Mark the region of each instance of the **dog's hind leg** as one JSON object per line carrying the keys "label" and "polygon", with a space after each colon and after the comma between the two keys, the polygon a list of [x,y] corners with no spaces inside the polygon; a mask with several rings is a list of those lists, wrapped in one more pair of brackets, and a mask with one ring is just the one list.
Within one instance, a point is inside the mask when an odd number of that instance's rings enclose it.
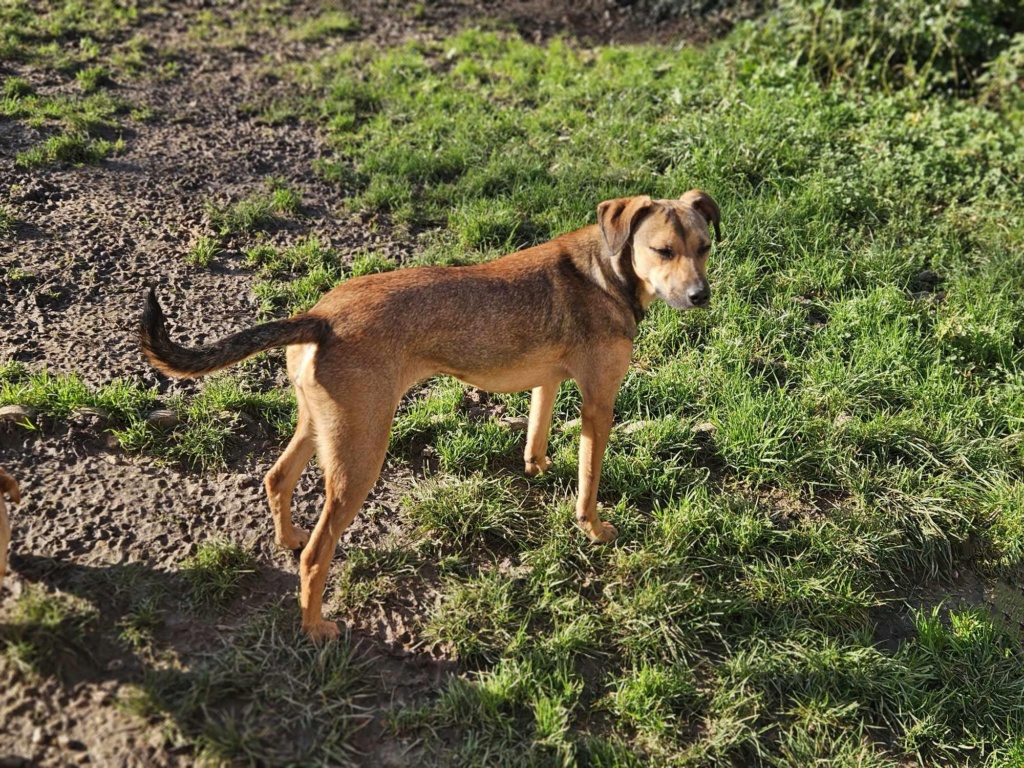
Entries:
{"label": "dog's hind leg", "polygon": [[1,583],[6,573],[7,566],[8,550],[10,539],[10,526],[7,512],[5,502],[3,497],[4,489],[0,486],[0,581]]}
{"label": "dog's hind leg", "polygon": [[322,598],[330,565],[339,539],[359,511],[378,477],[386,454],[391,423],[398,400],[386,402],[377,396],[347,399],[342,410],[332,401],[333,413],[323,413],[329,406],[317,404],[315,416],[318,452],[324,473],[326,497],[324,510],[300,559],[302,626],[308,637],[314,641],[331,640],[339,635],[336,623],[324,620],[322,613]]}
{"label": "dog's hind leg", "polygon": [[15,504],[21,500],[17,481],[0,468],[0,583],[6,574],[7,566],[8,551],[11,535],[11,530],[5,500],[5,493]]}
{"label": "dog's hind leg", "polygon": [[298,406],[298,417],[296,430],[289,444],[265,478],[265,486],[275,530],[275,541],[281,547],[294,550],[300,549],[309,541],[309,533],[293,524],[291,505],[293,492],[299,478],[315,451],[315,436],[313,424],[300,392],[297,392]]}
{"label": "dog's hind leg", "polygon": [[553,465],[547,455],[547,451],[553,406],[558,392],[560,382],[556,381],[532,389],[529,422],[524,456],[526,475],[535,476],[544,472]]}

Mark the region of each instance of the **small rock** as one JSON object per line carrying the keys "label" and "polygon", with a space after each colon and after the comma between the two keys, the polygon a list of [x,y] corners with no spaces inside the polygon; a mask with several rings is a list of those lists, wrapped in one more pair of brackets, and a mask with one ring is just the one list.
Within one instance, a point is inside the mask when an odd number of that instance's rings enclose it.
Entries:
{"label": "small rock", "polygon": [[75,409],[71,414],[72,419],[78,421],[94,420],[101,421],[110,421],[110,413],[103,408],[88,406],[84,406]]}
{"label": "small rock", "polygon": [[160,429],[170,429],[180,424],[180,419],[174,411],[167,409],[157,409],[150,413],[146,418],[147,424],[154,426]]}
{"label": "small rock", "polygon": [[485,401],[485,393],[481,390],[475,388],[471,388],[463,393],[463,399],[460,407],[467,408],[479,405]]}
{"label": "small rock", "polygon": [[834,420],[834,427],[841,428],[855,420],[853,416],[847,413],[839,413]]}
{"label": "small rock", "polygon": [[48,739],[48,736],[41,727],[37,726],[32,732],[31,743],[35,745],[47,743]]}
{"label": "small rock", "polygon": [[628,435],[643,430],[655,422],[647,420],[639,420],[637,421],[627,422],[620,425],[619,430],[624,434]]}
{"label": "small rock", "polygon": [[72,738],[65,734],[61,734],[57,739],[57,742],[60,747],[74,751],[86,751],[87,749],[86,745],[80,741]]}
{"label": "small rock", "polygon": [[471,420],[485,420],[490,414],[489,410],[487,406],[475,406],[470,408],[466,411],[467,417]]}
{"label": "small rock", "polygon": [[36,416],[36,411],[33,407],[18,405],[7,405],[0,408],[0,422],[9,421],[18,424],[32,423]]}
{"label": "small rock", "polygon": [[515,431],[527,431],[529,424],[529,419],[526,417],[512,417],[506,416],[499,419],[499,424],[505,428]]}
{"label": "small rock", "polygon": [[693,429],[696,434],[714,434],[718,429],[716,425],[710,422],[707,421],[696,424]]}
{"label": "small rock", "polygon": [[562,431],[570,431],[579,428],[581,425],[581,419],[578,417],[567,421],[563,423],[561,427]]}

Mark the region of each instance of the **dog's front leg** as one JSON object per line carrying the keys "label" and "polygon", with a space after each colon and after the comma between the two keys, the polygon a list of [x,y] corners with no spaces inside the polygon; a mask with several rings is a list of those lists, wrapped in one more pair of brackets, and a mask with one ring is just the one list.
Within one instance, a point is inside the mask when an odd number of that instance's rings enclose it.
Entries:
{"label": "dog's front leg", "polygon": [[553,465],[547,453],[553,406],[557,395],[560,382],[555,382],[536,387],[532,390],[529,421],[524,459],[526,475],[535,476],[547,471]]}
{"label": "dog's front leg", "polygon": [[579,459],[579,492],[576,508],[577,521],[589,537],[596,542],[609,542],[617,538],[617,530],[609,523],[601,521],[597,512],[597,494],[604,453],[608,440],[613,419],[613,404],[604,402],[596,403],[584,403],[582,410],[582,430]]}
{"label": "dog's front leg", "polygon": [[632,347],[631,343],[625,343],[614,347],[598,350],[602,354],[576,378],[583,396],[582,415],[582,429],[579,458],[579,492],[576,508],[577,521],[593,542],[609,542],[617,538],[617,530],[609,523],[601,521],[597,512],[597,495],[604,453],[611,430],[616,394],[628,368]]}

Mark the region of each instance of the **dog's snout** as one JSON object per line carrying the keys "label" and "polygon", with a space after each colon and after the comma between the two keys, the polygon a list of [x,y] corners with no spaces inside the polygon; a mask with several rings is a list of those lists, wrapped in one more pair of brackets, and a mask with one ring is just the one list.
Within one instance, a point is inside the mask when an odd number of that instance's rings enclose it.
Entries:
{"label": "dog's snout", "polygon": [[705,282],[697,286],[692,287],[688,290],[687,294],[690,301],[694,306],[704,306],[709,302],[711,293],[709,284]]}

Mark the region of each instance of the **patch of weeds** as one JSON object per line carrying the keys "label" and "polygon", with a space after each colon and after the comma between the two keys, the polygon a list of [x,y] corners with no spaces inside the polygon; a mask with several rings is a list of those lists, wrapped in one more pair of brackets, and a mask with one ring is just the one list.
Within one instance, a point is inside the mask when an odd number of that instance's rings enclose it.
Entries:
{"label": "patch of weeds", "polygon": [[263,434],[277,437],[288,434],[294,429],[295,401],[290,390],[275,387],[265,391],[247,384],[243,376],[214,376],[204,383],[201,391],[194,396],[169,398],[167,404],[180,418],[182,423],[166,434],[142,420],[131,420],[124,428],[113,430],[123,448],[130,451],[145,451],[200,469],[223,466],[228,452],[246,437]]}
{"label": "patch of weeds", "polygon": [[342,36],[359,30],[359,21],[345,12],[337,11],[332,11],[320,14],[304,22],[291,33],[294,38],[305,43],[318,43],[330,38]]}
{"label": "patch of weeds", "polygon": [[[17,219],[8,207],[0,205],[0,236],[9,237],[13,235],[16,230],[17,224]],[[16,267],[11,267],[8,271],[8,276],[11,276],[12,271],[16,270]],[[13,277],[11,279],[18,279]]]}
{"label": "patch of weeds", "polygon": [[424,561],[416,550],[393,540],[386,540],[375,547],[353,549],[345,561],[337,578],[333,580],[331,606],[350,614],[368,606],[379,605],[388,597],[398,594],[403,587],[419,579],[418,571]]}
{"label": "patch of weeds", "polygon": [[210,611],[223,608],[240,593],[243,586],[255,573],[255,559],[251,551],[230,542],[213,541],[200,544],[195,554],[182,563],[182,573],[188,586],[189,601],[199,610]]}
{"label": "patch of weeds", "polygon": [[115,0],[99,0],[95,2],[69,2],[42,7],[30,0],[11,0],[0,7],[0,54],[4,58],[12,58],[65,70],[73,68],[77,64],[95,59],[101,52],[99,41],[106,41],[138,21],[140,10],[148,10],[149,3],[126,3]]}
{"label": "patch of weeds", "polygon": [[95,608],[84,601],[62,593],[48,593],[38,587],[27,587],[15,605],[11,618],[0,637],[4,647],[3,652],[24,670],[45,676],[52,675],[62,676],[64,672],[88,659],[91,655],[87,634],[97,621],[98,614]]}
{"label": "patch of weeds", "polygon": [[448,478],[441,482],[425,482],[402,502],[412,521],[435,540],[437,547],[473,550],[485,541],[490,547],[505,545],[515,550],[536,546],[546,534],[546,527],[538,510],[523,497],[521,488],[516,488],[512,479],[487,479],[477,474],[462,480]]}
{"label": "patch of weeds", "polygon": [[50,417],[59,419],[68,417],[75,409],[88,406],[106,410],[117,421],[130,422],[140,418],[143,412],[155,403],[155,394],[125,380],[116,380],[97,389],[90,389],[78,375],[55,375],[48,372],[30,373],[24,365],[11,360],[0,366],[0,405],[11,404],[29,406]]}
{"label": "patch of weeds", "polygon": [[29,406],[54,419],[66,419],[75,409],[87,406],[100,408],[111,415],[110,431],[125,451],[145,451],[193,467],[223,466],[228,451],[239,442],[239,437],[253,432],[277,436],[290,433],[294,429],[295,401],[290,391],[278,387],[263,391],[245,383],[243,379],[224,376],[211,378],[195,396],[170,398],[165,405],[176,412],[182,423],[166,434],[146,421],[146,416],[157,404],[156,393],[121,379],[95,389],[88,387],[78,375],[54,375],[47,372],[30,373],[23,364],[10,361],[0,364],[0,406],[12,404]]}
{"label": "patch of weeds", "polygon": [[186,254],[184,260],[187,264],[204,268],[209,266],[217,255],[222,252],[219,241],[215,238],[207,236],[201,236]]}
{"label": "patch of weeds", "polygon": [[98,163],[111,154],[123,151],[125,143],[120,139],[112,142],[104,139],[94,139],[84,135],[72,133],[62,133],[49,138],[39,145],[16,155],[15,162],[19,167],[30,168],[58,162],[77,165]]}
{"label": "patch of weeds", "polygon": [[101,622],[110,618],[115,623],[118,640],[134,652],[146,654],[154,650],[154,634],[163,624],[169,595],[175,579],[172,575],[159,571],[140,563],[130,563],[88,571],[79,578],[81,587],[90,595],[101,610]]}
{"label": "patch of weeds", "polygon": [[148,719],[161,717],[188,743],[192,744],[199,756],[212,762],[276,765],[328,764],[343,766],[360,764],[350,742],[363,717],[359,699],[365,687],[363,671],[353,657],[347,638],[318,648],[303,637],[293,619],[293,611],[276,607],[222,640],[222,645],[185,670],[169,669],[149,673],[130,708]]}
{"label": "patch of weeds", "polygon": [[[447,743],[428,739],[427,744],[439,764],[457,766],[478,765],[485,754],[488,763],[505,766],[551,766],[575,764],[589,753],[573,731],[573,712],[577,706],[582,686],[582,678],[572,669],[539,653],[514,660],[503,660],[492,670],[453,680],[444,687],[435,704],[416,710],[406,710],[398,715],[395,723],[400,729],[421,728],[448,728],[456,722],[459,726]],[[616,764],[635,764],[627,760]]]}
{"label": "patch of weeds", "polygon": [[301,198],[298,193],[284,185],[282,182],[272,181],[270,193],[258,194],[225,206],[219,206],[213,203],[207,204],[207,214],[213,227],[222,235],[239,235],[272,230],[282,225],[288,216],[298,215],[301,208]]}
{"label": "patch of weeds", "polygon": [[358,254],[354,259],[350,267],[350,276],[354,277],[391,271],[397,269],[398,265],[393,259],[370,253]]}
{"label": "patch of weeds", "polygon": [[935,7],[924,0],[915,0],[896,6],[875,0],[849,6],[784,2],[764,30],[768,47],[774,51],[782,43],[817,75],[827,82],[838,80],[859,82],[869,86],[900,87],[969,88],[988,63],[1011,45],[1015,34],[1024,32],[1019,3],[1014,0],[996,0]]}
{"label": "patch of weeds", "polygon": [[28,96],[34,92],[29,82],[25,79],[20,77],[15,76],[6,78],[3,85],[3,94],[5,98],[11,99],[15,99]]}
{"label": "patch of weeds", "polygon": [[307,310],[317,303],[324,294],[346,278],[392,270],[398,266],[393,260],[370,253],[360,254],[354,259],[347,275],[339,253],[314,236],[310,236],[284,249],[268,244],[256,245],[245,253],[249,265],[257,268],[260,279],[253,288],[261,301],[261,309],[266,313],[274,313],[283,309],[291,314]]}
{"label": "patch of weeds", "polygon": [[631,668],[615,684],[614,690],[610,697],[610,708],[621,718],[639,730],[659,734],[669,733],[699,709],[702,702],[697,682],[692,671],[684,665],[669,667],[657,665]]}
{"label": "patch of weeds", "polygon": [[156,10],[149,2],[127,3],[109,0],[93,3],[67,2],[62,4],[44,5],[28,0],[12,0],[0,6],[0,59],[20,60],[47,74],[47,82],[78,85],[76,89],[60,89],[55,96],[47,87],[37,94],[24,78],[13,77],[5,80],[0,114],[51,134],[39,145],[16,156],[17,165],[29,168],[55,162],[93,163],[123,148],[122,141],[111,141],[105,137],[124,128],[123,116],[132,111],[130,106],[103,88],[111,83],[112,72],[138,71],[141,67],[141,52],[136,45],[134,59],[124,51],[132,51],[132,43],[122,46],[118,41],[146,12]]}
{"label": "patch of weeds", "polygon": [[107,69],[100,65],[88,67],[78,71],[75,76],[78,83],[83,93],[88,94],[94,93],[100,88],[107,85],[111,82],[109,73]]}

